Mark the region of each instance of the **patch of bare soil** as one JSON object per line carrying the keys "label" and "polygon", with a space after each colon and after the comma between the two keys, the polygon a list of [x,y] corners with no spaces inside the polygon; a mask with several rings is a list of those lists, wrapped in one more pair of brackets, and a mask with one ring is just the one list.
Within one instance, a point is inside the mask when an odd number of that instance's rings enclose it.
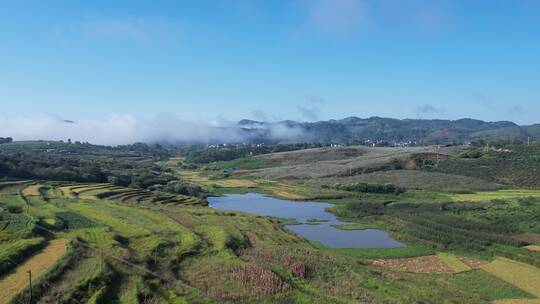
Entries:
{"label": "patch of bare soil", "polygon": [[257,265],[251,264],[247,264],[236,267],[232,271],[232,275],[235,280],[242,283],[241,284],[250,288],[257,294],[268,295],[288,291],[291,287],[291,285],[273,272]]}
{"label": "patch of bare soil", "polygon": [[469,267],[474,269],[479,268],[488,263],[487,261],[484,261],[472,258],[467,257],[457,256],[458,259]]}
{"label": "patch of bare soil", "polygon": [[372,260],[371,264],[391,269],[397,271],[420,273],[451,273],[455,271],[450,267],[436,255],[428,255],[430,256],[425,256],[409,258],[387,259],[380,259]]}
{"label": "patch of bare soil", "polygon": [[525,246],[524,248],[530,251],[540,251],[540,245],[528,245],[530,246]]}
{"label": "patch of bare soil", "polygon": [[526,242],[531,243],[540,243],[540,234],[536,233],[529,233],[525,234],[522,234],[516,237],[519,239]]}

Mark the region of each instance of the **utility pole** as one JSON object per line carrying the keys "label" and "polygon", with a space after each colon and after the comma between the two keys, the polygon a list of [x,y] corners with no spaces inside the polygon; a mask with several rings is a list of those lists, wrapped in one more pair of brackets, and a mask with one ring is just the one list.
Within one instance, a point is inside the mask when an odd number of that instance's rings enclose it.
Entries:
{"label": "utility pole", "polygon": [[32,277],[31,270],[28,270],[27,273],[28,273],[29,285],[30,296],[29,300],[29,304],[32,304],[33,302],[33,298],[32,281]]}
{"label": "utility pole", "polygon": [[527,139],[527,146],[530,146],[530,136],[528,136]]}
{"label": "utility pole", "polygon": [[436,168],[438,168],[439,162],[439,151],[440,145],[437,145],[436,156],[436,161],[437,159],[436,164]]}
{"label": "utility pole", "polygon": [[103,249],[100,248],[99,252],[100,258],[100,271],[103,272],[104,266],[103,253]]}

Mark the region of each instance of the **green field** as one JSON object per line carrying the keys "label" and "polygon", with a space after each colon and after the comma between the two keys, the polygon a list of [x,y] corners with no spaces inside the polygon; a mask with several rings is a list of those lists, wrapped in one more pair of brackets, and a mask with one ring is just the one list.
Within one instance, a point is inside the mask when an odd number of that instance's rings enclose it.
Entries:
{"label": "green field", "polygon": [[[32,179],[0,181],[0,286],[14,286],[2,301],[14,303],[28,302],[29,291],[23,278],[27,267],[34,271],[33,297],[40,303],[208,303],[438,303],[489,303],[499,300],[536,298],[536,278],[540,260],[539,252],[525,249],[528,244],[540,243],[540,190],[517,188],[483,191],[478,189],[500,189],[492,180],[462,179],[456,174],[422,171],[418,174],[391,169],[399,166],[392,149],[368,150],[377,157],[376,161],[364,155],[365,149],[301,151],[201,165],[185,164],[185,158],[170,158],[119,149],[93,148],[87,151],[77,145],[71,155],[81,154],[72,171],[110,172],[109,181],[92,182],[90,177],[81,180]],[[336,204],[328,210],[349,223],[334,227],[341,230],[382,229],[407,246],[399,248],[326,248],[298,237],[283,227],[296,221],[252,215],[240,212],[219,211],[206,207],[206,195],[257,192],[283,199],[324,201]],[[324,172],[315,163],[328,163],[337,175],[333,177],[273,178],[251,174],[275,169],[281,174],[292,170],[281,165],[299,166],[306,177],[313,168]],[[367,191],[354,191],[354,187],[330,185],[330,181],[369,180],[376,175],[383,179],[388,178],[405,186],[404,192],[378,193],[373,191],[396,188],[374,180]],[[342,164],[351,161],[375,171],[358,177],[340,175]],[[400,150],[400,157],[414,157],[417,150]],[[436,176],[442,179],[425,187],[416,186]],[[96,160],[104,163],[102,171],[93,168]],[[451,180],[454,187],[441,189],[440,185]],[[25,147],[40,148],[40,143],[27,143]],[[474,189],[463,189],[468,182],[474,182]],[[20,152],[25,150],[11,144],[8,148]],[[310,224],[321,224],[315,219],[309,219]],[[233,166],[237,172],[223,172]],[[162,148],[151,153],[167,153]],[[32,174],[44,173],[34,168]]]}
{"label": "green field", "polygon": [[489,191],[477,192],[468,194],[451,194],[450,196],[453,200],[458,201],[478,201],[501,200],[506,200],[531,197],[534,198],[540,198],[540,190],[534,189],[509,189],[507,190]]}

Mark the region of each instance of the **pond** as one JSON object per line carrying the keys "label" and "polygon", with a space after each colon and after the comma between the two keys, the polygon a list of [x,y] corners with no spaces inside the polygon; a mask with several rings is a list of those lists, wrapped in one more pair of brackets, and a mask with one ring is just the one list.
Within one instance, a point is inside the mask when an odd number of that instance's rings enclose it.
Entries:
{"label": "pond", "polygon": [[270,216],[290,219],[294,219],[301,224],[295,225],[286,225],[285,227],[308,240],[321,243],[324,246],[334,248],[389,248],[404,247],[405,245],[393,239],[384,231],[376,229],[352,230],[339,230],[332,225],[342,225],[351,223],[339,221],[332,213],[325,211],[326,208],[334,206],[328,203],[310,202],[299,202],[277,199],[259,194],[250,193],[248,194],[235,194],[218,197],[209,197],[208,200],[210,207],[224,210],[239,211],[265,216]]}

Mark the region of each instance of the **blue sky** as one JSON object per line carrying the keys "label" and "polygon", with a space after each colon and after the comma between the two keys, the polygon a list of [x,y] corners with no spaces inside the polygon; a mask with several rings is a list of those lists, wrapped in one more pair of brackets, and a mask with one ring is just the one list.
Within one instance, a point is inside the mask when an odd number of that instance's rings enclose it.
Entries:
{"label": "blue sky", "polygon": [[243,118],[266,120],[290,119],[303,120],[378,116],[402,118],[455,118],[470,117],[488,120],[510,120],[523,124],[540,123],[540,0],[455,0],[323,0],[105,1],[54,1],[2,0],[0,4],[0,115],[5,118],[42,114],[74,120],[109,118],[113,115],[128,115],[150,119],[166,113],[187,121],[231,121]]}

